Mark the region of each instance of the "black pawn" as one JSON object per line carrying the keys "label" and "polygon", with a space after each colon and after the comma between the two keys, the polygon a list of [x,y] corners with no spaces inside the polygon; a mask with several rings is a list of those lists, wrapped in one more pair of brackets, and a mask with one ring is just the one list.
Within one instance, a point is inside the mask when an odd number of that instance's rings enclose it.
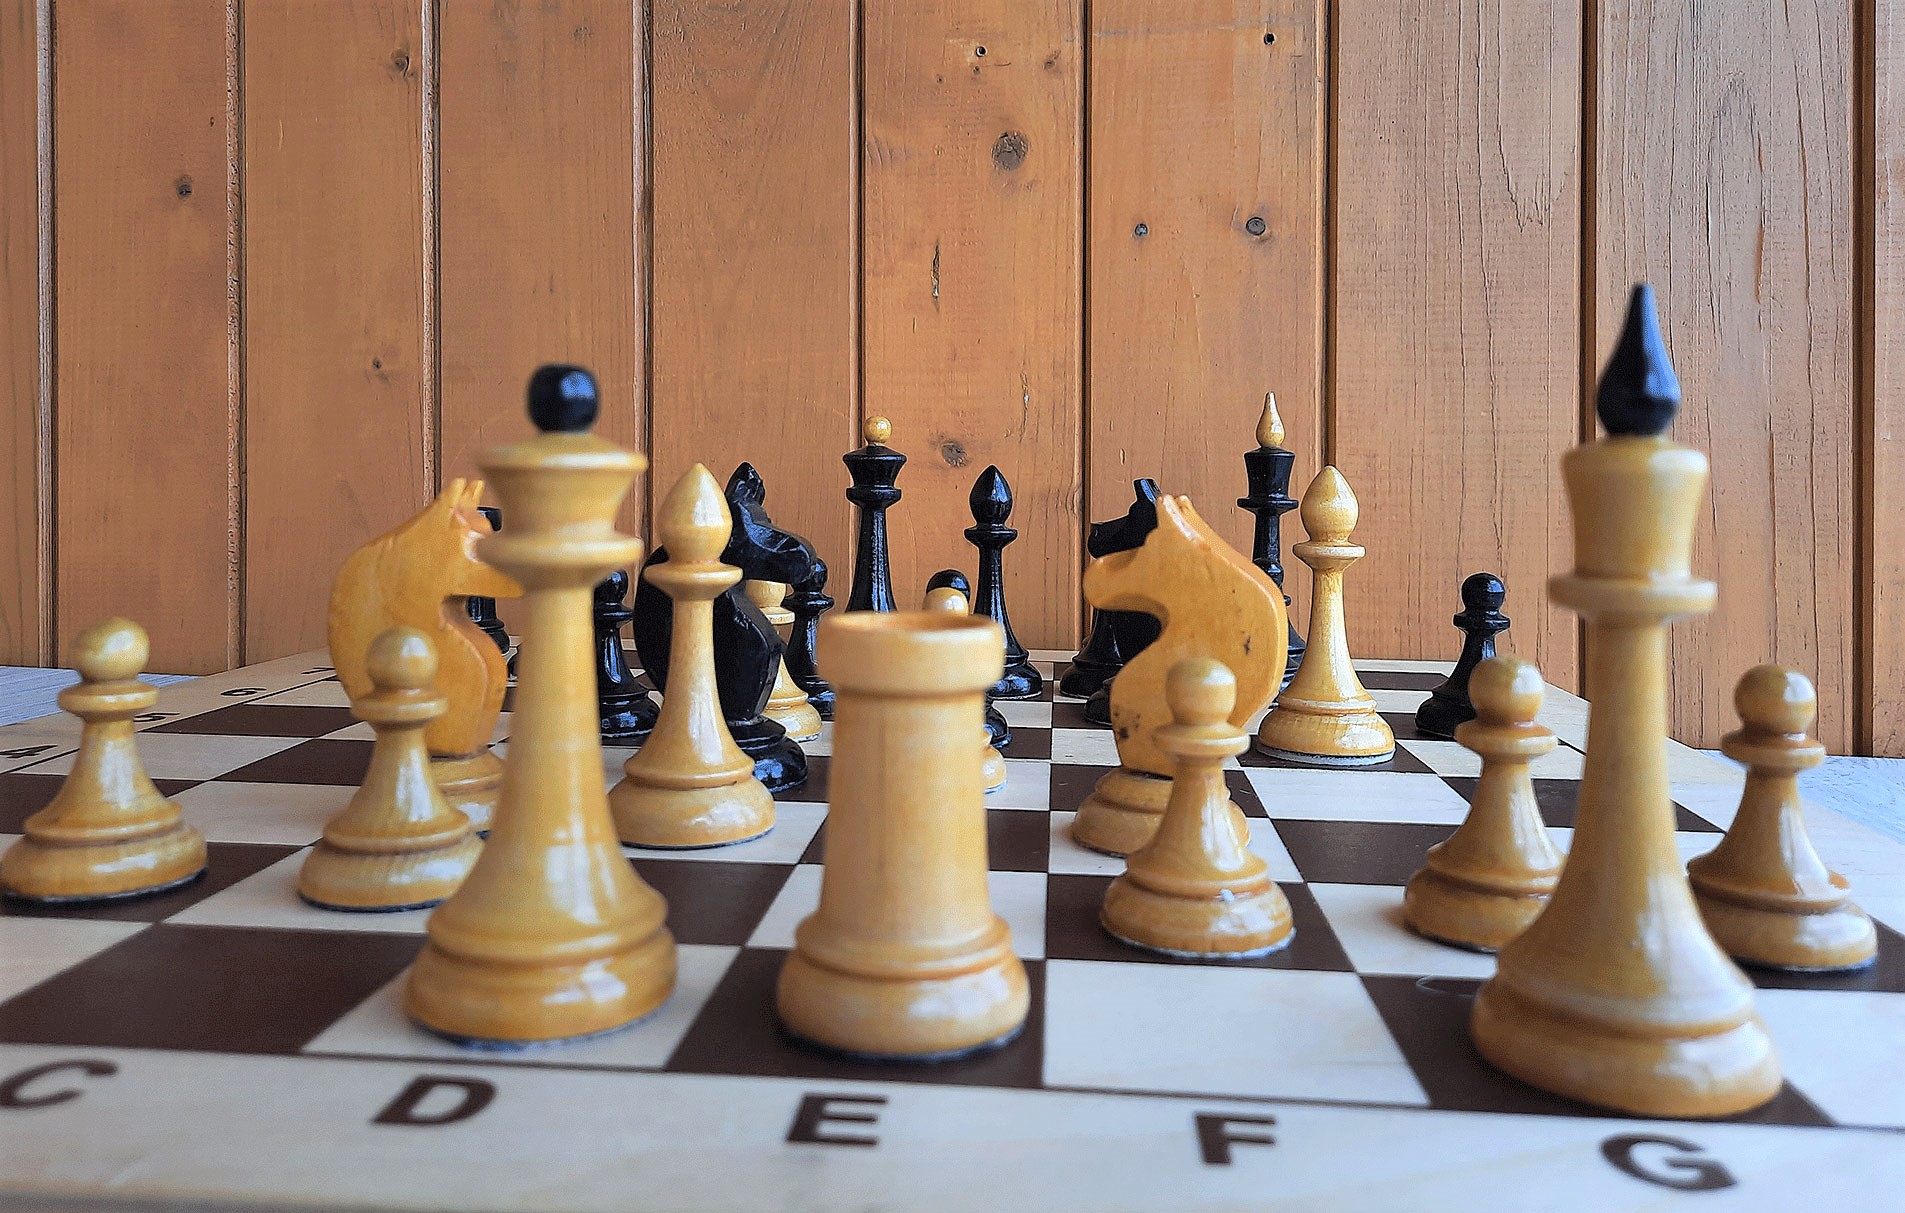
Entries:
{"label": "black pawn", "polygon": [[[989,689],[985,697],[985,723],[990,743],[994,748],[1003,752],[1013,738],[1008,722],[994,705],[992,693]],[[953,588],[965,597],[970,607],[971,597],[970,585],[963,573],[955,569],[945,569],[934,574],[927,582],[927,591],[943,588]]]}
{"label": "black pawn", "polygon": [[[1154,617],[1141,613],[1094,608],[1089,639],[1061,676],[1058,690],[1067,696],[1094,700],[1124,664],[1155,639],[1161,627]],[[1155,481],[1148,478],[1133,481],[1134,503],[1122,517],[1092,524],[1086,542],[1087,553],[1095,558],[1138,548],[1156,526],[1156,503],[1159,491]],[[1086,710],[1087,717],[1108,724],[1108,693],[1100,710],[1106,714],[1103,719],[1093,716],[1089,703]]]}
{"label": "black pawn", "polygon": [[622,644],[622,630],[635,615],[626,603],[630,577],[619,569],[595,586],[593,620],[598,648],[597,677],[601,740],[616,744],[638,743],[652,732],[659,708],[626,662]]}
{"label": "black pawn", "polygon": [[824,561],[816,556],[806,578],[793,583],[783,604],[794,616],[785,654],[785,662],[791,678],[805,693],[823,720],[832,720],[835,695],[829,683],[819,675],[817,668],[817,638],[819,617],[836,604],[824,591],[829,571]]}
{"label": "black pawn", "polygon": [[[1237,503],[1256,517],[1251,560],[1282,590],[1286,573],[1281,562],[1280,518],[1300,504],[1288,492],[1296,455],[1281,446],[1284,430],[1275,409],[1274,395],[1267,395],[1257,431],[1258,447],[1244,454],[1248,491]],[[1295,676],[1306,646],[1290,618],[1288,633],[1288,654],[1281,684],[1286,687]],[[1287,616],[1291,599],[1286,592],[1283,596]]]}
{"label": "black pawn", "polygon": [[1469,576],[1460,587],[1464,610],[1452,618],[1455,626],[1465,635],[1460,657],[1448,678],[1430,694],[1415,714],[1416,732],[1433,737],[1452,738],[1457,726],[1477,716],[1469,694],[1469,681],[1478,664],[1496,655],[1495,637],[1509,627],[1511,621],[1499,611],[1505,600],[1505,586],[1493,573],[1481,572]]}
{"label": "black pawn", "polygon": [[[495,599],[482,596],[470,596],[466,601],[468,613],[471,619],[504,653],[508,654],[509,642],[508,633],[497,612]],[[489,506],[478,506],[479,513],[490,523],[492,531],[500,531],[502,526],[502,516],[500,508]]]}
{"label": "black pawn", "polygon": [[1000,625],[1004,633],[1005,669],[1002,678],[991,688],[990,695],[996,699],[1037,699],[1043,691],[1043,678],[1016,637],[1008,617],[1003,588],[1003,549],[1018,537],[1018,532],[1006,524],[1014,505],[1010,487],[996,466],[988,466],[975,482],[968,500],[975,523],[963,533],[979,552],[975,591],[969,600],[973,614],[991,618]]}
{"label": "black pawn", "polygon": [[842,456],[853,480],[845,495],[858,508],[858,530],[851,588],[845,610],[895,611],[896,605],[893,594],[885,512],[900,500],[901,492],[896,486],[897,477],[907,457],[884,445],[891,433],[890,423],[883,417],[868,418],[864,427],[865,446]]}

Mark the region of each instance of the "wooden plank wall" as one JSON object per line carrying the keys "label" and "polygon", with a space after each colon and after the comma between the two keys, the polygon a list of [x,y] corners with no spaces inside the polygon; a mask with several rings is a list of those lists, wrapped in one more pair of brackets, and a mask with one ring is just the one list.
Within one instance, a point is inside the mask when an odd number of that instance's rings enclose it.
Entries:
{"label": "wooden plank wall", "polygon": [[584,361],[603,382],[605,434],[650,452],[655,469],[623,514],[633,530],[689,462],[761,467],[776,517],[816,540],[844,594],[852,528],[839,458],[875,414],[910,458],[891,525],[902,600],[943,564],[970,569],[968,487],[993,462],[1018,493],[1007,565],[1015,625],[1029,645],[1073,644],[1085,525],[1124,510],[1132,477],[1154,475],[1244,544],[1242,461],[1264,392],[1277,392],[1303,484],[1332,460],[1360,493],[1366,560],[1351,575],[1351,636],[1365,655],[1447,657],[1461,576],[1490,567],[1510,581],[1511,644],[1566,686],[1581,668],[1577,621],[1545,603],[1544,578],[1570,559],[1555,456],[1593,431],[1586,397],[1631,280],[1654,280],[1689,403],[1676,432],[1712,453],[1715,477],[1695,559],[1721,581],[1721,610],[1676,630],[1672,692],[1676,733],[1707,744],[1732,725],[1731,686],[1744,666],[1775,658],[1812,671],[1821,689],[1820,735],[1835,749],[1905,753],[1905,456],[1897,401],[1905,387],[1905,167],[1900,0],[1182,0],[748,0],[720,5],[682,0],[0,0],[0,508],[0,661],[50,662],[94,619],[118,611],[148,623],[159,669],[202,671],[320,645],[330,572],[348,549],[410,513],[488,445],[522,434],[521,383],[538,360]]}

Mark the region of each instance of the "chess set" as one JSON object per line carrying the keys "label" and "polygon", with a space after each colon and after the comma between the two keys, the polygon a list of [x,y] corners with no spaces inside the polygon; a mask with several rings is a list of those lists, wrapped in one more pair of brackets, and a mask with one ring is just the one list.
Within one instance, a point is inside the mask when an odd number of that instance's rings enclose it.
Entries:
{"label": "chess set", "polygon": [[[911,612],[884,575],[884,517],[901,461],[879,425],[848,462],[863,529],[846,610],[834,611],[812,548],[772,524],[752,468],[721,485],[697,466],[667,494],[647,561],[607,523],[640,462],[587,433],[593,391],[559,368],[531,392],[539,434],[484,460],[504,514],[479,514],[482,486],[461,482],[339,574],[329,648],[154,690],[136,680],[149,655],[136,624],[113,620],[82,636],[66,713],[0,730],[0,1204],[25,1208],[806,1209],[1661,1208],[1894,1208],[1905,1148],[1905,847],[1822,808],[1800,813],[1794,777],[1819,760],[1804,677],[1766,666],[1744,676],[1726,763],[1665,738],[1657,660],[1664,620],[1711,605],[1669,538],[1606,525],[1554,592],[1590,620],[1590,705],[1496,648],[1506,590],[1485,573],[1463,584],[1455,663],[1350,659],[1340,624],[1354,593],[1354,495],[1329,469],[1304,493],[1300,557],[1316,577],[1306,645],[1283,607],[1276,516],[1296,507],[1272,409],[1246,462],[1259,531],[1250,559],[1221,546],[1188,503],[1141,480],[1127,516],[1093,526],[1086,580],[1093,632],[1079,654],[1024,650],[1003,617],[1009,490],[995,469],[974,485],[976,575],[938,574]],[[1627,492],[1637,517],[1691,508],[1687,458],[1642,411],[1671,385],[1643,299],[1603,387],[1609,438],[1575,453],[1572,493]],[[521,637],[502,635],[486,597],[525,597]]]}

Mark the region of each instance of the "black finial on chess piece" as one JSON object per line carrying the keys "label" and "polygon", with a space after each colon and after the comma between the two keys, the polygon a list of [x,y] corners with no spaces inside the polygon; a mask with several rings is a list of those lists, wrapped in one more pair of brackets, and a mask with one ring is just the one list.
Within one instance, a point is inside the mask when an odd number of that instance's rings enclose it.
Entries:
{"label": "black finial on chess piece", "polygon": [[[509,652],[509,638],[505,627],[497,613],[496,601],[493,597],[471,596],[465,602],[470,619],[505,653]],[[499,508],[491,506],[479,506],[478,511],[489,523],[493,532],[500,531],[502,526],[502,514]]]}
{"label": "black finial on chess piece", "polygon": [[[1012,734],[1008,723],[994,704],[992,691],[988,689],[985,698],[985,723],[990,744],[1002,753],[1012,740]],[[959,569],[941,569],[929,578],[926,587],[928,592],[936,589],[949,588],[956,590],[966,598],[969,608],[972,600],[970,584],[964,574]]]}
{"label": "black finial on chess piece", "polygon": [[883,417],[868,418],[863,430],[866,445],[842,456],[853,480],[845,495],[858,508],[858,527],[852,583],[846,607],[850,611],[866,610],[895,611],[887,536],[886,511],[900,500],[901,492],[896,486],[897,477],[907,457],[885,445],[891,433],[890,423]]}
{"label": "black finial on chess piece", "polygon": [[819,675],[817,668],[818,621],[823,613],[835,606],[835,600],[824,592],[829,572],[826,563],[816,555],[806,577],[791,583],[790,593],[782,604],[795,616],[784,658],[790,676],[805,693],[823,720],[832,720],[835,695],[830,683]]}
{"label": "black finial on chess piece", "polygon": [[[1083,713],[1096,723],[1109,724],[1108,683],[1128,660],[1154,640],[1162,627],[1155,617],[1139,612],[1094,609],[1090,636],[1062,677],[1059,690],[1067,696],[1088,699]],[[1156,527],[1159,490],[1155,481],[1147,478],[1133,481],[1134,501],[1126,513],[1118,518],[1091,524],[1086,543],[1088,555],[1098,558],[1140,547]]]}
{"label": "black finial on chess piece", "polygon": [[976,480],[968,498],[975,525],[963,531],[966,538],[977,548],[979,557],[974,592],[968,597],[972,613],[993,619],[1004,630],[1005,666],[1003,677],[990,688],[993,699],[1038,699],[1043,689],[1043,677],[1030,662],[1028,652],[1017,639],[1009,619],[1003,588],[1003,549],[1018,537],[1018,532],[1006,524],[1014,504],[1009,484],[995,464],[986,468]]}
{"label": "black finial on chess piece", "polygon": [[622,630],[635,615],[626,603],[630,582],[626,571],[616,570],[595,586],[593,596],[593,620],[597,643],[597,678],[601,741],[617,745],[638,744],[651,733],[660,710],[626,662],[621,641]]}
{"label": "black finial on chess piece", "polygon": [[1644,282],[1634,287],[1622,332],[1601,376],[1596,399],[1599,418],[1610,435],[1653,436],[1663,433],[1673,421],[1681,400],[1680,388],[1659,326],[1653,288]]}
{"label": "black finial on chess piece", "polygon": [[592,374],[584,368],[559,364],[547,364],[537,368],[529,380],[527,394],[529,416],[538,430],[544,433],[574,433],[587,431],[595,423],[599,408],[597,384]]}
{"label": "black finial on chess piece", "polygon": [[[1268,575],[1281,592],[1286,572],[1281,562],[1280,517],[1300,504],[1288,492],[1296,455],[1282,446],[1282,425],[1275,409],[1274,397],[1266,397],[1263,416],[1258,425],[1258,447],[1244,453],[1248,494],[1238,499],[1238,505],[1255,515],[1252,562]],[[1288,652],[1281,684],[1286,687],[1296,674],[1306,647],[1291,618],[1288,622]],[[1287,617],[1292,599],[1284,592],[1283,597]]]}
{"label": "black finial on chess piece", "polygon": [[1457,725],[1473,719],[1477,714],[1469,695],[1469,683],[1476,666],[1496,655],[1495,636],[1508,629],[1511,621],[1499,611],[1505,601],[1506,590],[1502,581],[1492,573],[1480,572],[1466,578],[1460,590],[1464,610],[1452,618],[1454,624],[1464,635],[1463,649],[1449,677],[1419,707],[1414,721],[1418,734],[1452,739]]}

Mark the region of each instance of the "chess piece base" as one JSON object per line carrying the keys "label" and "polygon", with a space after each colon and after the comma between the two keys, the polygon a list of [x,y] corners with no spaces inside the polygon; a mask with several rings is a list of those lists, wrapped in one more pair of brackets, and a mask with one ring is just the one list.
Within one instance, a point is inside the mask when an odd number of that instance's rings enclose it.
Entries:
{"label": "chess piece base", "polygon": [[1452,878],[1428,866],[1418,871],[1405,886],[1403,913],[1406,924],[1415,932],[1433,941],[1477,952],[1494,953],[1524,930],[1546,907],[1555,882],[1551,878],[1541,891],[1490,889]]}
{"label": "chess piece base", "polygon": [[1122,768],[1104,774],[1078,810],[1070,827],[1071,838],[1081,846],[1106,854],[1123,856],[1144,846],[1155,834],[1170,796],[1172,780],[1165,776]]}
{"label": "chess piece base", "polygon": [[1002,754],[990,744],[989,739],[983,748],[982,761],[982,783],[986,792],[993,792],[1004,786],[1007,779],[1007,768]]}
{"label": "chess piece base", "polygon": [[1022,662],[1007,667],[1004,674],[988,691],[988,697],[993,700],[1027,700],[1040,698],[1043,690],[1043,676],[1028,662]]}
{"label": "chess piece base", "polygon": [[625,1026],[656,1010],[674,990],[676,945],[670,932],[661,927],[628,949],[606,956],[596,955],[572,962],[510,963],[459,957],[431,943],[420,952],[405,985],[403,1004],[406,1015],[436,1034],[470,1043],[510,1046],[587,1038]]}
{"label": "chess piece base", "polygon": [[472,832],[464,832],[457,840],[441,846],[391,853],[367,853],[342,849],[320,839],[305,860],[298,877],[298,895],[308,903],[326,909],[375,912],[422,908],[437,905],[459,887],[480,853],[482,844]]}
{"label": "chess piece base", "polygon": [[609,794],[610,809],[621,841],[631,845],[663,849],[696,849],[730,845],[761,837],[773,828],[776,818],[773,798],[759,781],[744,777],[736,782],[717,786],[660,787],[623,780]]}
{"label": "chess piece base", "polygon": [[1294,936],[1290,905],[1279,886],[1266,880],[1259,889],[1207,897],[1174,896],[1148,888],[1126,872],[1108,887],[1099,920],[1106,931],[1121,941],[1142,949],[1183,958],[1214,959],[1246,959],[1267,955],[1288,946]]}
{"label": "chess piece base", "polygon": [[751,721],[727,721],[731,736],[740,748],[754,763],[754,774],[770,793],[784,791],[801,785],[807,780],[808,770],[805,754],[780,725],[764,716]]}
{"label": "chess piece base", "polygon": [[822,718],[817,710],[803,697],[798,703],[784,708],[770,703],[765,713],[765,717],[778,723],[786,730],[789,740],[797,743],[817,739],[821,733]]}
{"label": "chess piece base", "polygon": [[924,976],[882,975],[834,968],[815,961],[797,946],[785,961],[777,984],[776,1007],[789,1033],[828,1048],[870,1057],[940,1060],[1003,1043],[1022,1029],[1030,1003],[1024,966],[1011,951],[1003,924],[971,958],[933,958]]}
{"label": "chess piece base", "polygon": [[616,745],[639,745],[651,734],[660,710],[647,693],[643,693],[622,704],[605,704],[600,724],[600,738],[604,743]]}
{"label": "chess piece base", "polygon": [[183,822],[136,838],[104,843],[52,843],[33,837],[29,820],[28,835],[17,840],[0,858],[0,891],[15,899],[49,903],[78,903],[143,895],[182,885],[201,875],[207,867],[207,848],[201,832]]}
{"label": "chess piece base", "polygon": [[1255,747],[1261,752],[1287,760],[1318,765],[1371,765],[1390,760],[1396,748],[1392,730],[1370,702],[1322,703],[1284,697],[1274,703],[1257,731]]}
{"label": "chess piece base", "polygon": [[1438,698],[1433,694],[1419,706],[1415,715],[1415,728],[1418,733],[1445,739],[1454,739],[1456,726],[1476,718],[1476,709],[1449,700]]}
{"label": "chess piece base", "polygon": [[476,754],[459,756],[431,756],[431,769],[439,791],[450,808],[462,811],[477,832],[487,831],[500,797],[503,777],[503,763],[495,753],[486,749]]}
{"label": "chess piece base", "polygon": [[1057,686],[1058,693],[1073,698],[1088,699],[1110,680],[1122,667],[1122,663],[1104,663],[1093,659],[1087,651],[1081,651],[1060,677]]}
{"label": "chess piece base", "polygon": [[1747,1111],[1769,1101],[1780,1089],[1782,1075],[1770,1038],[1757,1016],[1712,1032],[1678,1033],[1665,1026],[1642,1036],[1631,1026],[1610,1028],[1576,1016],[1558,1013],[1525,999],[1495,979],[1482,986],[1473,1008],[1470,1032],[1480,1053],[1497,1068],[1540,1089],[1605,1108],[1643,1116],[1716,1117]]}
{"label": "chess piece base", "polygon": [[1877,932],[1869,916],[1849,902],[1824,910],[1782,909],[1752,906],[1718,896],[1694,877],[1695,900],[1706,926],[1720,947],[1736,961],[1763,967],[1806,972],[1824,972],[1860,969],[1873,963],[1877,953]]}
{"label": "chess piece base", "polygon": [[1108,681],[1087,699],[1081,713],[1089,722],[1103,726],[1111,725],[1110,692],[1111,683]]}

